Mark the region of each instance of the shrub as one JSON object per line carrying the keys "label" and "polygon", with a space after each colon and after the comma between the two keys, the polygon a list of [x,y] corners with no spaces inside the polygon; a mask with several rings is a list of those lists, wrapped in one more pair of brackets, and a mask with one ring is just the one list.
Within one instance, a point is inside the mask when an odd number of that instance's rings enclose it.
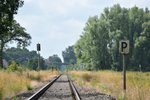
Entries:
{"label": "shrub", "polygon": [[14,61],[11,61],[10,65],[8,67],[9,72],[10,71],[14,71],[12,72],[17,71],[22,73],[25,69],[26,70],[24,66],[18,64]]}
{"label": "shrub", "polygon": [[29,84],[27,84],[26,88],[27,86],[27,90],[32,90],[33,89],[31,85]]}
{"label": "shrub", "polygon": [[8,70],[13,71],[19,70],[18,69],[18,65],[15,61],[11,61],[10,65],[8,66]]}

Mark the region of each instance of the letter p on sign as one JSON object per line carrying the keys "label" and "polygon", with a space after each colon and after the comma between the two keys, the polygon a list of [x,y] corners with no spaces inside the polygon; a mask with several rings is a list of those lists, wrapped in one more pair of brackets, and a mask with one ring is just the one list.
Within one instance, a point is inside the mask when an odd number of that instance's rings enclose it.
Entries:
{"label": "letter p on sign", "polygon": [[119,43],[119,49],[120,53],[124,54],[128,54],[129,52],[129,40],[121,40]]}

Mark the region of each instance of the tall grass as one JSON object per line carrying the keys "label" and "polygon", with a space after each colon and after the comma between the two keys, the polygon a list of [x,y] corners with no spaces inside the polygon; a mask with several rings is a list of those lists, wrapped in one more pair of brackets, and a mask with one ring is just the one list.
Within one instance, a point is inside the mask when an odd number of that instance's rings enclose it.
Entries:
{"label": "tall grass", "polygon": [[24,76],[17,74],[19,73],[15,73],[4,71],[0,71],[0,96],[1,96],[0,98],[2,99],[6,97],[15,95],[21,91],[25,89],[26,89],[26,85],[29,84],[30,80],[29,82],[29,79],[28,79]]}
{"label": "tall grass", "polygon": [[127,87],[126,94],[124,94],[123,87],[122,72],[106,71],[88,72],[90,71],[77,71],[79,72],[74,71],[70,73],[73,77],[74,78],[76,79],[78,84],[82,86],[86,86],[93,87],[97,89],[101,92],[103,92],[107,94],[109,94],[115,97],[119,100],[126,100],[124,99],[131,100],[150,100],[150,94],[149,96],[150,90],[150,72],[145,73],[139,72],[127,72]]}
{"label": "tall grass", "polygon": [[53,73],[50,71],[38,71],[40,72],[32,71],[27,71],[23,72],[19,73],[21,72],[16,72],[4,71],[0,70],[0,100],[1,100],[7,97],[11,97],[16,95],[17,94],[22,91],[29,90],[30,90],[35,86],[32,83],[32,81],[37,81],[37,84],[40,80],[40,82],[42,81],[46,81],[58,74],[57,72],[53,72]]}

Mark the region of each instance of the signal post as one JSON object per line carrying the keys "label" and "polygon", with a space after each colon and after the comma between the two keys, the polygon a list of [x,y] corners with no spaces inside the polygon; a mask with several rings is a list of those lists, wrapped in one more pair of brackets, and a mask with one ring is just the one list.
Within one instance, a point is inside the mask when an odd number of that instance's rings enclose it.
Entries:
{"label": "signal post", "polygon": [[41,47],[39,43],[37,45],[38,57],[38,65],[37,70],[41,69],[40,68],[40,55],[39,51],[41,51]]}

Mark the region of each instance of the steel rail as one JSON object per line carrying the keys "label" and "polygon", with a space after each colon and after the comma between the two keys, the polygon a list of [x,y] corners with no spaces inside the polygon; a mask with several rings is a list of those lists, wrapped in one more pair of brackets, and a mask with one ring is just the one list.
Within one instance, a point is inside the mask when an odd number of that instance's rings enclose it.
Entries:
{"label": "steel rail", "polygon": [[36,100],[43,95],[48,88],[62,75],[60,75],[58,76],[48,83],[38,91],[30,97],[26,100]]}
{"label": "steel rail", "polygon": [[72,81],[68,75],[67,75],[70,86],[75,99],[76,100],[82,100],[79,93],[75,87]]}

